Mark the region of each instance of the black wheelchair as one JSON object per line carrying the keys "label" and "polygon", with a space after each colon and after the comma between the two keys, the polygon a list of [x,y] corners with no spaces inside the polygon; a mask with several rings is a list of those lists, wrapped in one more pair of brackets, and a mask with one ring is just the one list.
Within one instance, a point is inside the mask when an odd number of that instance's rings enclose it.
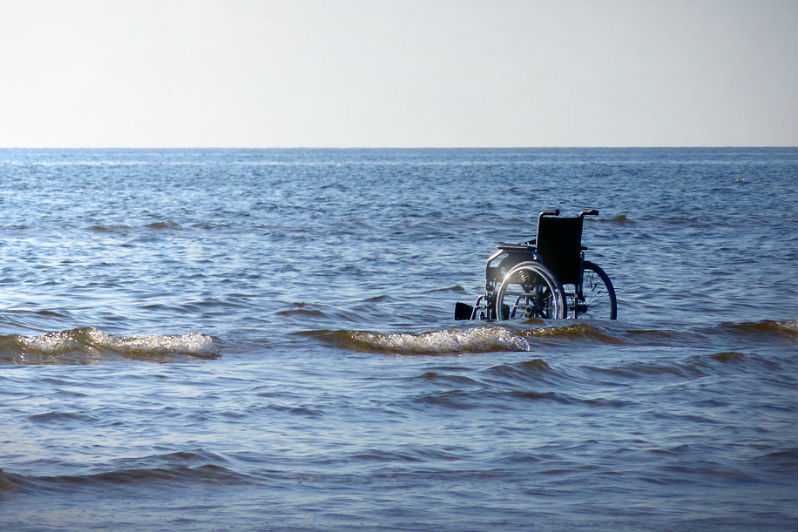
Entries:
{"label": "black wheelchair", "polygon": [[584,210],[576,217],[559,217],[559,209],[543,211],[538,215],[537,238],[520,244],[499,243],[498,250],[488,259],[486,269],[486,293],[478,297],[473,306],[457,302],[455,309],[455,319],[519,320],[540,319],[574,319],[582,317],[597,319],[617,320],[617,302],[614,288],[607,274],[597,265],[584,259],[585,248],[581,243],[584,216],[597,215],[598,210]]}

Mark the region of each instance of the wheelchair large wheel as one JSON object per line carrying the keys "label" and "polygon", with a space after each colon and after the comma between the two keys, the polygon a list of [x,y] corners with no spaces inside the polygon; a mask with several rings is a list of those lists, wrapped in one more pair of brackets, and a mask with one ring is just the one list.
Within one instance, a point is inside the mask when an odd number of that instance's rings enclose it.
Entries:
{"label": "wheelchair large wheel", "polygon": [[588,261],[583,262],[583,273],[581,289],[581,294],[577,294],[575,313],[575,317],[584,317],[594,319],[613,320],[617,319],[617,303],[614,288],[608,276],[598,265]]}
{"label": "wheelchair large wheel", "polygon": [[561,285],[554,274],[543,265],[537,262],[530,261],[517,264],[507,273],[496,293],[495,314],[498,319],[513,319],[524,320],[536,318],[549,319],[564,319],[566,311],[565,296]]}

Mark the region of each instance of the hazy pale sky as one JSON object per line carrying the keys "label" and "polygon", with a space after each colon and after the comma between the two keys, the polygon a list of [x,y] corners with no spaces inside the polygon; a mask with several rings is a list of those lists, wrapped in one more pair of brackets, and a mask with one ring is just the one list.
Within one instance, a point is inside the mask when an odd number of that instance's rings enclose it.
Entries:
{"label": "hazy pale sky", "polygon": [[435,0],[221,1],[84,1],[0,0],[0,147],[82,147],[505,146],[603,146],[798,145],[797,112],[798,19],[795,0],[455,1]]}

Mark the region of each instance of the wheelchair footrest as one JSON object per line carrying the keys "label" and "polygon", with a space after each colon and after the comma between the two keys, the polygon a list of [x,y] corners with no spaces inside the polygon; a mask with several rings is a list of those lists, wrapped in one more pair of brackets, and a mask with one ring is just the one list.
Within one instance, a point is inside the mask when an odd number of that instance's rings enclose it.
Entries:
{"label": "wheelchair footrest", "polygon": [[455,320],[470,320],[473,312],[473,306],[463,303],[457,302],[455,306],[455,310],[454,317]]}

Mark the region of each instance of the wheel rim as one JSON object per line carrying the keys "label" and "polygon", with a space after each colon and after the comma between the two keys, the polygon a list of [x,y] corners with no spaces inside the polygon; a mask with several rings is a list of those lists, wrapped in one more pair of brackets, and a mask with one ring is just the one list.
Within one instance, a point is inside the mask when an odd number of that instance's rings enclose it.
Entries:
{"label": "wheel rim", "polygon": [[537,318],[546,319],[561,319],[564,309],[562,288],[554,276],[542,267],[534,263],[518,264],[505,277],[497,292],[496,303],[496,313],[497,319],[509,319],[524,320]]}
{"label": "wheel rim", "polygon": [[577,316],[591,319],[606,320],[617,319],[617,305],[613,286],[605,273],[594,264],[585,261],[583,273],[581,291],[581,297],[577,296]]}

